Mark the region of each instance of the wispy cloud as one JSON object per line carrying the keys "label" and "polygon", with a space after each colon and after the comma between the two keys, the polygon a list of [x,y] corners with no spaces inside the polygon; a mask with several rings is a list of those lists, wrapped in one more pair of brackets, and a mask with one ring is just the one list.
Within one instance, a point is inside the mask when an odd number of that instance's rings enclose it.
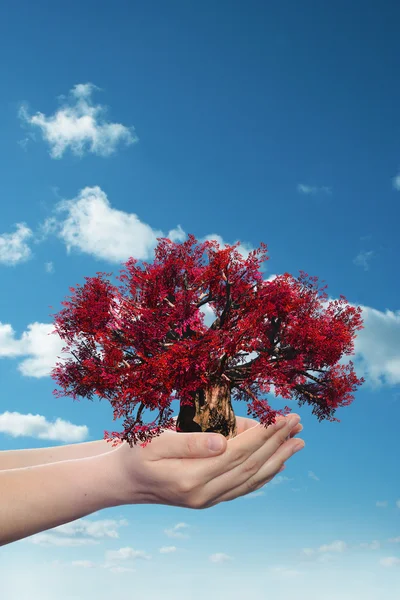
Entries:
{"label": "wispy cloud", "polygon": [[186,529],[189,528],[189,525],[183,522],[176,524],[173,528],[165,529],[164,532],[168,537],[174,538],[185,539],[189,537],[189,536],[181,532],[182,529]]}
{"label": "wispy cloud", "polygon": [[87,426],[83,426],[75,425],[70,422],[59,418],[52,422],[48,421],[44,416],[37,414],[22,414],[18,412],[9,412],[0,413],[0,432],[15,437],[33,437],[39,439],[66,442],[80,442],[84,440],[88,437],[88,430]]}
{"label": "wispy cloud", "polygon": [[79,519],[72,522],[67,523],[57,527],[52,530],[55,533],[69,536],[74,535],[81,535],[94,538],[119,538],[119,534],[118,529],[123,526],[127,526],[129,522],[125,519],[116,520],[114,519],[100,519],[96,520],[84,519]]}
{"label": "wispy cloud", "polygon": [[315,481],[319,481],[320,479],[315,475],[313,471],[308,471],[308,477],[309,477],[315,480]]}
{"label": "wispy cloud", "polygon": [[224,553],[215,553],[211,555],[210,554],[209,561],[215,563],[221,563],[233,560],[234,559],[230,556]]}
{"label": "wispy cloud", "polygon": [[31,250],[26,241],[31,238],[33,234],[30,228],[25,225],[25,223],[19,223],[15,225],[17,230],[13,233],[6,233],[0,234],[0,264],[8,266],[15,266],[15,265],[26,261],[31,258],[32,254]]}
{"label": "wispy cloud", "polygon": [[358,266],[362,266],[365,271],[369,270],[369,263],[370,259],[374,256],[374,251],[368,251],[364,252],[360,252],[353,260],[353,263]]}
{"label": "wispy cloud", "polygon": [[320,186],[310,185],[302,183],[297,184],[297,191],[302,194],[307,195],[316,195],[320,194],[331,195],[332,193],[332,188],[327,186]]}
{"label": "wispy cloud", "polygon": [[46,272],[52,274],[54,271],[54,267],[53,262],[50,261],[45,263],[45,268]]}
{"label": "wispy cloud", "polygon": [[389,556],[391,557],[387,557],[380,559],[379,563],[384,567],[390,568],[394,566],[400,566],[400,558]]}
{"label": "wispy cloud", "polygon": [[398,191],[400,191],[400,174],[397,174],[392,180],[392,184],[394,189]]}
{"label": "wispy cloud", "polygon": [[386,508],[388,506],[388,502],[386,501],[377,501],[376,503],[376,507],[381,508]]}
{"label": "wispy cloud", "polygon": [[[118,528],[128,525],[128,521],[125,519],[116,520],[112,519],[101,519],[97,520],[85,519],[79,519],[54,528],[46,532],[42,532],[25,539],[28,542],[36,545],[47,546],[70,547],[76,547],[99,544],[101,540],[109,538],[115,539],[119,538]],[[86,566],[82,564],[74,566]],[[91,566],[95,566],[93,562]]]}
{"label": "wispy cloud", "polygon": [[131,547],[123,547],[117,550],[110,550],[106,552],[106,561],[116,561],[132,559],[138,559],[136,558],[147,560],[151,560],[151,555],[148,555],[145,551],[139,550],[135,550]]}
{"label": "wispy cloud", "polygon": [[67,100],[53,115],[47,116],[41,112],[30,115],[25,105],[19,108],[19,116],[24,124],[40,131],[44,140],[49,144],[51,157],[57,159],[61,158],[66,150],[70,149],[73,154],[80,157],[87,153],[91,153],[105,157],[114,153],[119,144],[131,145],[138,140],[133,127],[128,127],[119,123],[107,122],[104,117],[106,110],[105,106],[92,104],[92,92],[100,89],[90,83],[75,85],[70,92]]}
{"label": "wispy cloud", "polygon": [[88,538],[79,538],[63,536],[59,536],[51,532],[43,532],[32,536],[26,539],[26,542],[42,546],[70,547],[80,547],[90,545],[96,545],[100,543],[99,541],[94,539]]}
{"label": "wispy cloud", "polygon": [[336,540],[331,543],[319,546],[317,549],[309,548],[303,548],[301,553],[306,556],[314,556],[315,554],[336,553],[341,553],[345,551],[348,547],[345,541],[340,540]]}
{"label": "wispy cloud", "polygon": [[268,483],[271,485],[279,485],[285,482],[289,481],[293,481],[293,478],[289,478],[285,476],[277,475]]}
{"label": "wispy cloud", "polygon": [[176,546],[164,546],[159,549],[159,552],[162,554],[166,554],[175,553],[177,550]]}
{"label": "wispy cloud", "polygon": [[365,549],[374,550],[380,549],[381,545],[381,543],[377,540],[375,540],[369,543],[360,543],[360,547]]}

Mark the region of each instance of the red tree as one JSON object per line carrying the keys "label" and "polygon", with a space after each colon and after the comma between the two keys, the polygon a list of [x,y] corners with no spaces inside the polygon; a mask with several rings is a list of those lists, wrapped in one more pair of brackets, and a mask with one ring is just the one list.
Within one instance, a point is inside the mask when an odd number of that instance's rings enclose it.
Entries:
{"label": "red tree", "polygon": [[[352,393],[364,380],[357,378],[351,361],[346,365],[338,363],[342,357],[353,353],[355,332],[362,329],[361,309],[351,307],[343,296],[328,303],[325,288],[318,289],[318,279],[301,272],[297,279],[287,273],[265,282],[259,268],[268,258],[265,243],[250,253],[246,261],[236,249],[239,243],[221,249],[215,240],[199,244],[191,234],[186,242],[179,244],[160,238],[153,263],[138,266],[136,259],[130,258],[118,278],[122,285],[114,287],[106,277],[112,273],[98,273],[83,285],[69,290],[74,293],[55,317],[55,332],[68,344],[63,350],[73,355],[65,363],[57,363],[51,375],[63,391],[54,390],[54,395],[92,398],[97,395],[110,401],[116,419],[124,417],[124,432],[104,432],[107,440],[126,440],[131,446],[141,441],[143,446],[164,428],[175,429],[170,405],[175,393],[180,402],[180,410],[176,425],[176,431],[209,431],[221,433],[228,438],[236,436],[236,421],[231,399],[248,401],[247,411],[266,426],[274,422],[277,414],[289,414],[289,407],[276,411],[260,395],[269,393],[273,383],[276,395],[311,405],[319,420],[339,421],[333,415],[339,406],[349,405],[354,399]],[[145,426],[141,416],[145,408],[158,411],[158,419]],[[206,326],[201,308],[207,304],[213,309],[215,319],[210,327]],[[132,414],[138,405],[136,419]]]}

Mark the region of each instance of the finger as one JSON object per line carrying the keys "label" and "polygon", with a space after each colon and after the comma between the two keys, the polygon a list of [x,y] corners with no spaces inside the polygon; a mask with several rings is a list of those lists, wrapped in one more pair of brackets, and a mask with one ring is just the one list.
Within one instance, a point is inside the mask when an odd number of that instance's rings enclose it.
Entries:
{"label": "finger", "polygon": [[294,428],[297,427],[300,420],[300,416],[296,414],[291,414],[289,418],[278,419],[274,424],[267,427],[261,424],[247,431],[239,438],[233,438],[230,442],[226,454],[232,462],[241,463],[255,453],[267,443],[269,444],[267,448],[269,452],[272,448],[272,453],[276,451],[279,447],[291,433]]}
{"label": "finger", "polygon": [[[275,453],[282,444],[294,444],[298,441],[285,442],[286,437],[296,425],[292,420],[300,419],[299,415],[291,415],[291,418],[267,428],[261,426],[244,433],[240,437],[230,440],[226,452],[221,456],[216,457],[213,461],[214,464],[206,463],[194,464],[191,469],[191,475],[195,477],[196,481],[203,482],[202,497],[207,496],[205,501],[219,497],[223,494],[246,484]],[[275,462],[269,469],[269,476],[273,476],[283,464],[283,459],[278,467],[274,469]]]}
{"label": "finger", "polygon": [[303,448],[296,449],[297,442],[301,442],[305,445],[303,440],[296,440],[296,442],[285,442],[279,451],[272,456],[256,473],[252,475],[245,481],[220,495],[219,497],[214,499],[207,507],[211,507],[218,503],[232,500],[238,497],[243,496],[258,490],[273,479],[277,474],[284,470],[286,461],[295,453]]}
{"label": "finger", "polygon": [[303,426],[300,422],[297,426],[292,429],[290,433],[287,437],[286,440],[288,440],[292,438],[298,433],[299,433],[303,430]]}
{"label": "finger", "polygon": [[[193,432],[178,432],[167,429],[162,431],[160,435],[153,438],[147,447],[148,451],[148,459],[153,461],[170,458],[201,458],[217,456],[225,452],[227,445],[227,440],[223,435],[215,433]],[[219,440],[219,446],[213,446],[210,445],[211,440]],[[166,440],[164,436],[168,436],[168,444]]]}
{"label": "finger", "polygon": [[[193,463],[190,468],[193,479],[206,486],[210,481],[215,485],[221,486],[216,491],[218,495],[225,490],[238,485],[237,477],[242,477],[241,484],[248,476],[248,465],[243,469],[244,463],[250,461],[257,465],[257,469],[268,459],[285,440],[293,426],[289,424],[289,419],[284,419],[270,426],[258,425],[244,432],[240,436],[230,439],[225,452],[205,462]],[[273,440],[272,445],[267,446],[267,457],[263,454],[261,458],[253,457],[254,454]],[[292,417],[299,419],[299,414]]]}
{"label": "finger", "polygon": [[[216,456],[226,453],[227,447],[227,439],[223,436],[219,434],[213,434],[201,432],[176,432],[168,429],[163,431],[161,435],[153,438],[148,446],[149,454],[149,460],[158,460],[168,458],[202,458]],[[242,444],[240,446],[242,454],[236,453],[236,462],[243,462],[244,457],[253,453],[259,448],[278,430],[282,428],[286,425],[288,427],[289,419],[294,417],[300,419],[299,415],[291,414],[289,418],[284,417],[277,419],[276,423],[267,427],[249,419],[249,429],[233,440],[240,439]],[[286,437],[292,437],[302,429],[302,425],[298,424],[293,428],[288,430]],[[210,447],[209,443],[212,439],[220,441],[220,447]],[[227,463],[235,464],[235,456],[230,455],[227,459]],[[168,445],[164,444],[164,440],[159,439],[164,435],[169,435]],[[254,427],[252,423],[258,428],[253,432],[258,435],[249,438],[248,431],[252,436]],[[247,435],[248,437],[243,439],[242,435]]]}

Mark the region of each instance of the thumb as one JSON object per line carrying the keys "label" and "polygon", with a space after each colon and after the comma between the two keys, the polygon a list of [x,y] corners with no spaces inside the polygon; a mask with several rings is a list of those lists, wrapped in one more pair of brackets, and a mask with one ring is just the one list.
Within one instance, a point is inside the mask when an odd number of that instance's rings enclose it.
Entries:
{"label": "thumb", "polygon": [[207,434],[207,442],[206,446],[208,452],[216,453],[220,453],[226,449],[227,441],[223,435],[219,434]]}
{"label": "thumb", "polygon": [[226,450],[227,444],[226,438],[221,434],[215,433],[193,432],[174,432],[166,430],[158,437],[152,439],[148,447],[159,458],[201,458],[221,454]]}

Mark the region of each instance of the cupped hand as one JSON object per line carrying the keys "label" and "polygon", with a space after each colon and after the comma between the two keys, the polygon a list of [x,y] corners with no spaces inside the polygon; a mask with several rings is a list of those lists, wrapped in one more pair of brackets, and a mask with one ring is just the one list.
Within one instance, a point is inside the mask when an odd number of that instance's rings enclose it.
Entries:
{"label": "cupped hand", "polygon": [[[291,425],[289,420],[299,416],[292,413],[287,417],[279,417],[276,423],[267,427],[250,418],[237,417],[237,435],[229,440],[218,434],[211,434],[202,432],[188,433],[165,430],[144,448],[138,445],[131,448],[126,441],[111,452],[114,469],[119,472],[122,489],[123,504],[144,503],[167,505],[196,509],[208,508],[225,501],[229,501],[257,490],[267,483],[282,470],[286,461],[296,452],[295,447],[298,442],[305,444],[302,440],[290,439],[303,428],[300,424]],[[220,451],[211,451],[206,444],[210,437],[222,438],[223,445]]]}

